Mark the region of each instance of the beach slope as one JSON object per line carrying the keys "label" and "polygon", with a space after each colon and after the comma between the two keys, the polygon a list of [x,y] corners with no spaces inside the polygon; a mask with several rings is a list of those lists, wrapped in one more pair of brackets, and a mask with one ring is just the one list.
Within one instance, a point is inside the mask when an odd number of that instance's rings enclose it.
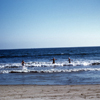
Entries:
{"label": "beach slope", "polygon": [[7,86],[1,85],[0,88],[0,100],[100,100],[100,85],[73,85],[57,86],[45,86],[29,85],[17,85]]}

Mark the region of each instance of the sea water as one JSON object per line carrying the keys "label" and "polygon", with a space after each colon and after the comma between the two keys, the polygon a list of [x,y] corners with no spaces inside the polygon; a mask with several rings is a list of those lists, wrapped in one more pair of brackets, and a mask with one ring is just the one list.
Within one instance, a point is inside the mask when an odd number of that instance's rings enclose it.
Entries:
{"label": "sea water", "polygon": [[[37,85],[70,85],[89,84],[100,84],[100,47],[77,47],[73,48],[50,48],[32,49],[24,49],[6,50],[0,50],[0,85],[18,85],[22,84]],[[22,60],[26,61],[25,62],[25,67],[23,68],[21,64]],[[56,59],[55,64],[51,63],[53,62],[52,59],[54,58]],[[68,62],[68,58],[70,57],[71,61],[71,63]]]}

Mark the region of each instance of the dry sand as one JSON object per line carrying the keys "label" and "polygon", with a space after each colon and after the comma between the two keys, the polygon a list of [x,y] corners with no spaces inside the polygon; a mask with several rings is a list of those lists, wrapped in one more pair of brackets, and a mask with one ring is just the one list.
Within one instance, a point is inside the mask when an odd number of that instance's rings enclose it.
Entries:
{"label": "dry sand", "polygon": [[57,86],[45,86],[29,85],[14,85],[16,86],[12,85],[14,86],[0,86],[0,100],[100,100],[100,85],[73,85]]}

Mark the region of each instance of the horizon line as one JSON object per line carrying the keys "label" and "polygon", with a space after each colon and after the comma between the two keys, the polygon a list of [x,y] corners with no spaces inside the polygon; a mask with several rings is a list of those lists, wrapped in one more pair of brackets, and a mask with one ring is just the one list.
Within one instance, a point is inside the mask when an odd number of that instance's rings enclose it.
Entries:
{"label": "horizon line", "polygon": [[26,49],[48,49],[53,48],[51,49],[56,48],[80,48],[84,47],[82,48],[89,47],[100,47],[100,46],[76,46],[74,47],[46,47],[34,48],[19,48],[7,49],[0,49],[1,50],[13,50]]}

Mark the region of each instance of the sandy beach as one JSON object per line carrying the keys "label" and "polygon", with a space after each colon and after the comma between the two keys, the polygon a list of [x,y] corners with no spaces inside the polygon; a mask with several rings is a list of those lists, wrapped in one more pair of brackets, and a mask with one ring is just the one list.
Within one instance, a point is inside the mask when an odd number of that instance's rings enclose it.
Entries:
{"label": "sandy beach", "polygon": [[100,85],[73,85],[57,86],[45,86],[29,85],[18,85],[6,86],[8,85],[4,86],[4,85],[2,86],[1,84],[0,89],[0,100],[100,100]]}

